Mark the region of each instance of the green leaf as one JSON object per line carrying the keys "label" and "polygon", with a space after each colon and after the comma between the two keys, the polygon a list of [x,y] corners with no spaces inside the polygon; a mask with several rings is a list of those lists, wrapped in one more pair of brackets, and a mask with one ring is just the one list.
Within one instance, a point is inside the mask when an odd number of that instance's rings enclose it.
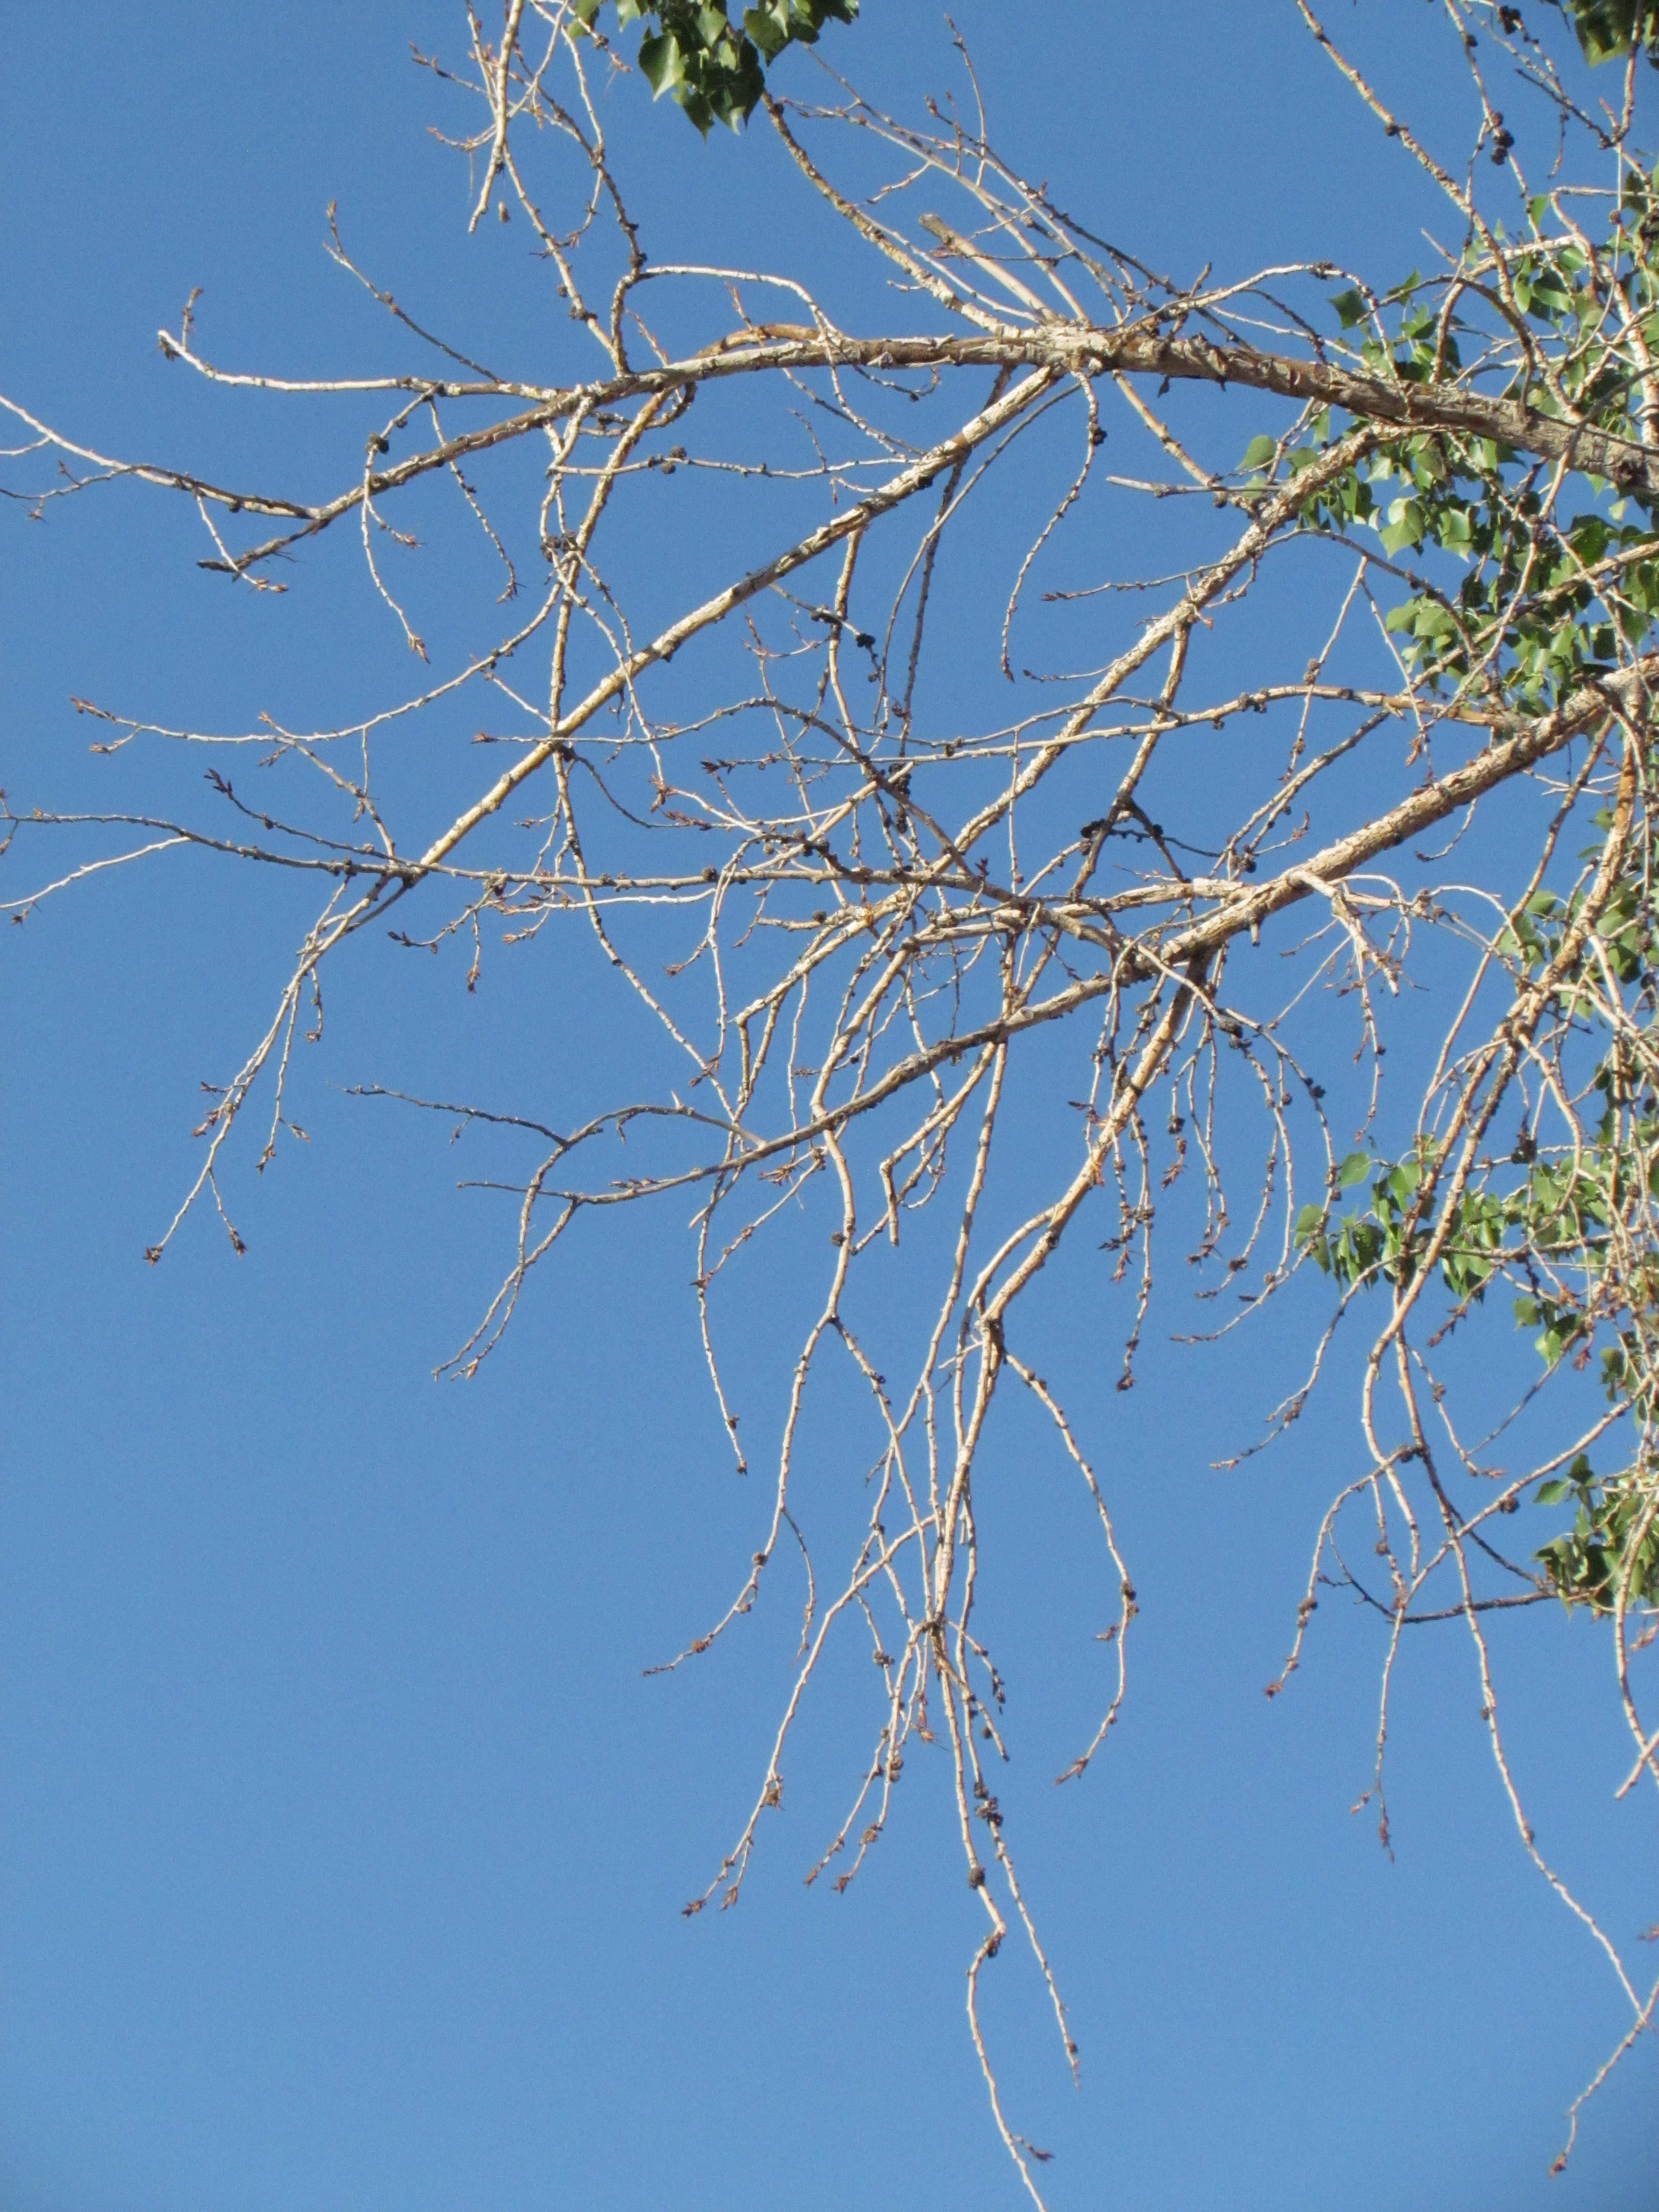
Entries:
{"label": "green leaf", "polygon": [[735,129],[738,118],[732,112],[732,105],[728,94],[722,94],[718,106],[700,91],[683,86],[675,88],[673,95],[677,102],[702,137],[706,138],[715,119],[726,119]]}
{"label": "green leaf", "polygon": [[1381,533],[1384,550],[1393,553],[1409,548],[1415,550],[1421,545],[1423,532],[1423,513],[1418,501],[1398,498],[1389,505],[1389,514],[1391,519]]}
{"label": "green leaf", "polygon": [[1565,0],[1565,6],[1586,59],[1593,64],[1628,53],[1638,40],[1652,61],[1659,46],[1659,22],[1650,0]]}
{"label": "green leaf", "polygon": [[1273,458],[1277,449],[1277,441],[1265,434],[1257,434],[1249,444],[1239,465],[1243,469],[1255,470],[1259,469]]}
{"label": "green leaf", "polygon": [[1418,603],[1413,628],[1415,635],[1420,638],[1438,641],[1454,637],[1456,634],[1456,623],[1447,609],[1434,600],[1425,600]]}
{"label": "green leaf", "polygon": [[1451,550],[1470,545],[1473,540],[1473,524],[1470,510],[1465,507],[1453,506],[1446,508],[1437,519],[1436,532],[1442,544]]}
{"label": "green leaf", "polygon": [[1542,1482],[1535,1494],[1535,1503],[1547,1505],[1558,1503],[1569,1495],[1572,1486],[1565,1478],[1554,1478]]}
{"label": "green leaf", "polygon": [[668,33],[648,33],[641,42],[637,61],[655,99],[683,80],[684,73],[684,61],[677,40]]}
{"label": "green leaf", "polygon": [[779,23],[772,9],[751,7],[745,10],[743,20],[744,29],[767,63],[770,64],[790,41],[789,29]]}
{"label": "green leaf", "polygon": [[1349,289],[1330,296],[1330,303],[1337,313],[1342,329],[1352,328],[1364,320],[1368,311],[1364,298],[1356,289]]}
{"label": "green leaf", "polygon": [[1348,1188],[1364,1180],[1370,1172],[1373,1165],[1371,1157],[1364,1152],[1356,1152],[1346,1157],[1337,1170],[1338,1188]]}

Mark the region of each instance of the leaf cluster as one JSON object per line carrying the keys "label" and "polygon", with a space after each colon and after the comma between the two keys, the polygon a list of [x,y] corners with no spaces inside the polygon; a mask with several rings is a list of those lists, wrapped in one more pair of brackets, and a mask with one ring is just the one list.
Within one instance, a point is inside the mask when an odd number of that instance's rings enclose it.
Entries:
{"label": "leaf cluster", "polygon": [[1650,63],[1659,67],[1659,12],[1644,0],[1566,0],[1565,9],[1586,59],[1594,64],[1630,53],[1633,49],[1645,52]]}
{"label": "leaf cluster", "polygon": [[1571,1498],[1577,1505],[1572,1526],[1535,1554],[1553,1586],[1566,1604],[1581,1604],[1601,1614],[1614,1610],[1620,1579],[1628,1574],[1626,1602],[1659,1604],[1659,1516],[1654,1513],[1651,1489],[1628,1477],[1597,1478],[1585,1453],[1573,1459],[1566,1476],[1545,1481],[1535,1494],[1538,1504],[1548,1505]]}
{"label": "leaf cluster", "polygon": [[[638,50],[638,64],[656,98],[667,92],[704,137],[717,121],[735,130],[746,119],[763,95],[766,70],[790,44],[815,44],[826,21],[853,22],[858,13],[858,0],[763,0],[745,9],[736,24],[729,17],[725,0],[615,0],[618,24],[623,27],[637,21],[647,26]],[[575,15],[591,29],[606,0],[575,0]]]}
{"label": "leaf cluster", "polygon": [[[1411,1155],[1395,1164],[1360,1151],[1349,1155],[1334,1172],[1336,1188],[1351,1189],[1375,1171],[1368,1208],[1346,1212],[1333,1224],[1328,1206],[1304,1206],[1293,1229],[1298,1247],[1346,1292],[1383,1281],[1402,1286],[1416,1274],[1430,1224],[1423,1218],[1418,1196],[1437,1151],[1432,1139],[1423,1139]],[[1498,1199],[1483,1191],[1468,1192],[1451,1207],[1449,1232],[1439,1254],[1438,1265],[1446,1286],[1459,1301],[1480,1301],[1504,1249],[1507,1233],[1534,1216],[1534,1203],[1530,1193]]]}

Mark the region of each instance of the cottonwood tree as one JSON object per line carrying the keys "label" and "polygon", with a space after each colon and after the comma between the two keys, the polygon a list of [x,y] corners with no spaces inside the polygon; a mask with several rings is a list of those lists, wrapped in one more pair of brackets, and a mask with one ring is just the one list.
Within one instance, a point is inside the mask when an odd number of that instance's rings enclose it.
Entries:
{"label": "cottonwood tree", "polygon": [[[471,1376],[579,1220],[664,1200],[689,1211],[710,1387],[735,1460],[770,1502],[730,1598],[673,1665],[707,1650],[805,1557],[810,1592],[793,1684],[748,1814],[689,1911],[738,1896],[823,1654],[862,1638],[874,1666],[868,1756],[814,1873],[851,1882],[895,1813],[905,1759],[928,1745],[954,1777],[954,1842],[985,1916],[967,1969],[967,2019],[998,2129],[1033,2198],[1041,2158],[1004,2109],[978,1994],[1013,1933],[1046,1983],[1062,2051],[1075,2063],[1060,1985],[1025,1904],[1001,1800],[1004,1686],[975,1627],[976,1510],[994,1405],[1024,1394],[1097,1513],[1115,1674],[1079,1778],[1108,1744],[1137,1609],[1108,1485],[1046,1374],[1037,1279],[1104,1249],[1124,1287],[1121,1388],[1132,1385],[1157,1270],[1195,1264],[1200,1331],[1273,1330],[1298,1270],[1327,1279],[1301,1381],[1249,1449],[1283,1433],[1316,1386],[1339,1325],[1367,1336],[1351,1465],[1310,1540],[1310,1566],[1280,1679],[1303,1663],[1322,1591],[1376,1617],[1381,1689],[1373,1802],[1386,1844],[1389,1690],[1411,1625],[1444,1623],[1472,1650],[1497,1781],[1522,1849],[1604,1954],[1627,2008],[1623,2033],[1573,2108],[1651,2022],[1655,1996],[1535,1838],[1504,1747],[1494,1613],[1565,1603],[1604,1621],[1610,1691],[1631,1737],[1626,1795],[1659,1783],[1659,1053],[1652,873],[1659,771],[1659,185],[1633,144],[1645,13],[1443,4],[1477,102],[1474,143],[1437,150],[1393,111],[1301,0],[1304,23],[1363,110],[1443,195],[1448,241],[1427,274],[1315,264],[1194,276],[1157,270],[1057,204],[995,151],[964,55],[961,102],[881,113],[831,72],[804,99],[764,82],[777,54],[852,15],[834,0],[720,10],[619,0],[640,69],[694,121],[776,133],[823,221],[855,235],[888,280],[890,319],[842,327],[799,266],[690,267],[652,259],[599,95],[631,66],[597,0],[511,0],[502,23],[465,17],[465,61],[421,55],[466,175],[466,220],[527,223],[539,248],[526,283],[556,296],[592,349],[588,373],[557,385],[495,374],[460,331],[433,336],[337,233],[331,249],[398,319],[411,366],[395,374],[294,383],[210,360],[186,308],[160,343],[179,374],[249,404],[352,395],[361,442],[322,501],[109,457],[10,398],[9,477],[33,513],[113,478],[192,503],[226,589],[292,589],[291,556],[336,530],[356,534],[378,620],[402,627],[421,681],[378,712],[333,728],[158,729],[118,702],[78,702],[97,750],[205,749],[207,795],[191,813],[54,811],[37,793],[7,821],[15,920],[111,866],[187,848],[315,902],[290,975],[197,1131],[201,1164],[151,1261],[204,1206],[240,1249],[232,1161],[264,1168],[291,1125],[290,1098],[335,966],[366,933],[386,957],[455,940],[469,961],[546,957],[568,932],[650,1012],[676,1071],[574,1127],[469,1095],[410,1102],[502,1147],[516,1229],[497,1296],[446,1365]],[[769,1229],[813,1218],[829,1232],[780,1431],[757,1443],[721,1360],[764,1297]],[[1036,635],[1084,672],[1028,665],[1021,630],[1047,553],[1095,481],[1155,506],[1180,557],[1047,596]],[[474,651],[428,667],[401,502],[438,478],[482,584]],[[986,638],[981,723],[944,720],[929,702],[930,629],[969,532],[1004,612]],[[830,1457],[868,1510],[849,1558],[813,1559],[811,1486],[796,1474],[818,1376],[837,1363],[863,1393]],[[459,730],[455,702],[477,699],[471,793],[437,835],[405,827],[410,727]],[[720,507],[672,563],[648,564],[637,511],[684,514],[687,478]],[[1588,105],[1553,52],[1576,29],[1613,96]],[[1010,1136],[1010,1098],[1036,1086],[1053,1142]],[[1516,1403],[1493,1419],[1520,1324],[1537,1342]]]}

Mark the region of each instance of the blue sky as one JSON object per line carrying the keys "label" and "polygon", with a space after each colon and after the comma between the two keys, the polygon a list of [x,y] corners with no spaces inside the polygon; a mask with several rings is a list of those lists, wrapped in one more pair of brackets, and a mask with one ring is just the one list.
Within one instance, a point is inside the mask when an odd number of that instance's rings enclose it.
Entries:
{"label": "blue sky", "polygon": [[[499,1226],[433,1126],[343,1094],[368,1080],[560,1109],[650,1051],[580,956],[483,983],[366,941],[337,975],[295,1113],[311,1133],[257,1184],[245,1158],[227,1187],[249,1255],[197,1218],[154,1272],[141,1262],[190,1174],[200,1083],[234,1066],[294,931],[293,900],[174,858],[41,908],[4,950],[5,1447],[0,1486],[0,2200],[9,2212],[293,2212],[606,2205],[672,2212],[1021,2201],[991,2128],[961,2014],[975,1905],[948,1851],[945,1774],[911,1760],[902,1817],[845,1898],[801,1887],[869,1746],[851,1677],[830,1676],[739,1908],[682,1920],[741,1821],[769,1745],[798,1616],[783,1587],[702,1667],[641,1679],[722,1606],[765,1504],[733,1477],[708,1404],[678,1220],[628,1213],[574,1243],[472,1385],[430,1379],[494,1285]],[[1045,1306],[1054,1359],[1108,1480],[1141,1597],[1132,1702],[1105,1762],[1068,1791],[1048,1789],[1099,1693],[1083,1649],[1100,1597],[1062,1466],[1016,1426],[985,1507],[1003,1578],[988,1592],[1023,1735],[1006,1800],[1082,2050],[1082,2090],[1069,2087],[1022,1968],[987,1996],[1017,2124],[1047,2147],[1054,2207],[1620,2211],[1654,2201],[1656,2063],[1638,2051],[1589,2111],[1568,2174],[1547,2181],[1565,2106],[1623,2027],[1607,1967],[1524,1861],[1486,1759],[1462,1645],[1413,1654],[1394,1716],[1394,1862],[1347,1808],[1369,1778],[1377,1637],[1334,1607],[1290,1694],[1268,1705],[1318,1516],[1350,1448],[1340,1390],[1271,1456],[1214,1474],[1264,1410],[1261,1345],[1237,1337],[1203,1357],[1164,1341],[1190,1310],[1170,1300],[1133,1394],[1115,1393],[1115,1341],[1088,1289]],[[100,450],[330,483],[368,418],[230,403],[159,359],[154,337],[194,285],[208,354],[298,375],[403,362],[388,322],[319,251],[325,204],[378,282],[530,374],[575,355],[513,224],[465,238],[464,176],[427,129],[445,110],[407,44],[458,58],[460,18],[446,6],[258,9],[226,4],[8,14],[0,29],[0,388]],[[963,3],[999,143],[1085,221],[1179,274],[1318,255],[1392,277],[1439,212],[1279,6]],[[124,487],[0,525],[0,721],[14,805],[90,805],[112,787],[69,695],[164,721],[230,728],[360,710],[403,690],[409,666],[341,548],[307,556],[272,601],[199,574],[194,517]],[[1626,1762],[1595,1628],[1534,1614],[1496,1640],[1539,1831],[1625,1938],[1653,1918],[1651,1811],[1610,1802]],[[633,82],[611,94],[606,120],[657,253],[808,267],[824,295],[873,313],[866,280],[758,131],[707,146]],[[947,32],[930,9],[876,0],[825,52],[895,105],[955,80]],[[1453,148],[1468,131],[1462,90],[1428,63],[1420,10],[1364,0],[1353,26]],[[758,1379],[794,1315],[787,1246],[746,1356]],[[415,765],[413,800],[441,807],[453,769]],[[449,572],[433,551],[433,640],[444,640]],[[1078,542],[1079,575],[1116,526],[1109,511]],[[1236,394],[1238,451],[1263,419]]]}

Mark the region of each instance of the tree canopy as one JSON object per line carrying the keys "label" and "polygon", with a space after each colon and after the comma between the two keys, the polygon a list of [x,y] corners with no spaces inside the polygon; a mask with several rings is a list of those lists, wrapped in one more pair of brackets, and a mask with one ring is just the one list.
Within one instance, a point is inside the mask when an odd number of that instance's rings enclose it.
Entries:
{"label": "tree canopy", "polygon": [[[29,793],[8,812],[22,923],[112,868],[175,850],[307,903],[274,1000],[211,1085],[196,1172],[145,1255],[153,1264],[200,1212],[243,1252],[232,1164],[278,1155],[331,979],[348,959],[465,952],[464,986],[577,938],[652,1033],[625,1090],[567,1117],[472,1093],[361,1087],[493,1149],[486,1181],[513,1211],[499,1288],[441,1371],[471,1376],[576,1233],[662,1201],[688,1211],[714,1431],[767,1499],[748,1556],[675,1669],[729,1638],[785,1571],[805,1561],[804,1622],[777,1725],[745,1814],[687,1914],[734,1903],[781,1802],[800,1715],[846,1644],[868,1682],[868,1757],[807,1876],[845,1888],[897,1816],[906,1759],[948,1766],[949,1850],[984,1921],[966,1967],[970,2045],[1012,2163],[1042,2204],[1044,2159],[1006,2108],[981,1972],[1019,1937],[1052,2014],[1064,2064],[1077,2051],[1006,1806],[1008,1684],[975,1610],[996,1553],[981,1522],[1009,1399],[1038,1424],[1088,1503],[1112,1668],[1070,1783],[1102,1759],[1130,1690],[1136,1571],[1114,1521],[1112,1480],[1049,1358],[1052,1283],[1117,1301],[1112,1379],[1135,1388],[1177,1257],[1205,1340],[1273,1331],[1297,1375],[1235,1463],[1285,1438],[1337,1368],[1356,1393],[1352,1460],[1310,1531],[1276,1698],[1333,1595],[1374,1617],[1380,1668],[1368,1791],[1386,1847],[1386,1741],[1407,1630],[1438,1622],[1472,1652],[1480,1718],[1518,1846],[1604,1954],[1621,2010],[1584,2099],[1650,2026],[1656,1992],[1544,1848],[1516,1776],[1494,1656],[1495,1624],[1563,1606],[1605,1631],[1611,1697],[1629,1730],[1622,1796],[1659,1784],[1659,172],[1638,149],[1640,63],[1659,58],[1659,18],[1633,0],[1577,0],[1549,44],[1520,10],[1448,0],[1470,143],[1449,151],[1296,5],[1357,107],[1441,197],[1425,269],[1273,265],[1184,275],[1104,234],[1000,152],[966,50],[958,105],[889,113],[833,73],[768,74],[792,50],[854,22],[855,0],[513,0],[463,68],[418,54],[462,115],[468,208],[519,223],[588,358],[575,374],[489,365],[362,264],[331,210],[329,251],[385,309],[404,365],[349,377],[230,368],[198,337],[193,299],[159,336],[172,370],[217,398],[358,410],[331,488],[109,455],[32,395],[5,398],[25,441],[5,463],[33,514],[128,480],[189,504],[207,532],[200,564],[226,589],[277,595],[352,533],[374,617],[420,673],[405,696],[304,727],[162,726],[120,702],[76,698],[117,796],[97,808]],[[764,129],[824,224],[853,238],[890,291],[887,321],[836,308],[805,258],[760,270],[657,258],[605,135],[605,85],[632,63],[703,135],[720,123]],[[811,1306],[769,1425],[745,1418],[750,1316],[809,1282]],[[1143,518],[1123,538],[1125,565],[1083,580],[1054,566],[1069,522],[1106,493]],[[420,612],[422,537],[453,521],[474,534],[473,594]],[[936,665],[950,594],[979,641],[976,689]],[[811,1522],[826,1455],[840,1489],[826,1572]]]}
{"label": "tree canopy", "polygon": [[[735,128],[749,118],[762,96],[766,70],[793,44],[815,45],[826,22],[851,23],[858,15],[858,0],[766,0],[763,5],[744,8],[735,21],[725,0],[613,0],[617,26],[644,25],[635,58],[654,95],[669,93],[699,131],[705,134],[716,121]],[[1586,58],[1595,64],[1641,51],[1659,63],[1659,15],[1642,0],[1560,0]],[[574,0],[574,15],[593,31],[608,0]],[[1505,30],[1519,28],[1519,10],[1509,9]]]}

